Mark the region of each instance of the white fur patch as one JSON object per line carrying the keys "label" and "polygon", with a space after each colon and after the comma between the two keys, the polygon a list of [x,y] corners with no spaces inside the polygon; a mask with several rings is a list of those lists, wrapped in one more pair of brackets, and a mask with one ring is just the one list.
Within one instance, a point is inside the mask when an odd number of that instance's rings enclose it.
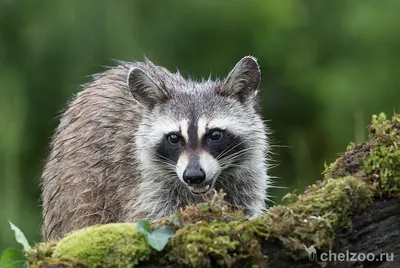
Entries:
{"label": "white fur patch", "polygon": [[176,167],[176,171],[179,178],[183,183],[183,174],[186,169],[189,162],[189,158],[187,154],[186,153],[182,153],[179,158]]}
{"label": "white fur patch", "polygon": [[200,117],[197,123],[197,132],[198,140],[201,140],[205,134],[207,130],[207,119],[203,116],[204,117]]}
{"label": "white fur patch", "polygon": [[[200,163],[201,168],[203,169],[206,175],[206,182],[211,181],[214,183],[221,171],[218,161],[213,158],[209,153],[205,151],[201,151],[199,155],[198,155]],[[177,163],[176,170],[178,176],[181,181],[183,181],[183,174],[186,169],[189,162],[189,159],[188,154],[184,153],[180,155],[180,156]]]}
{"label": "white fur patch", "polygon": [[204,171],[206,175],[206,181],[208,181],[212,180],[214,185],[215,181],[220,174],[221,170],[221,169],[217,160],[211,155],[207,152],[205,151],[201,151],[199,155],[200,166],[201,166]]}
{"label": "white fur patch", "polygon": [[247,132],[249,127],[248,126],[249,122],[246,122],[246,123],[238,121],[238,118],[232,117],[227,117],[223,118],[216,118],[211,120],[208,124],[208,130],[212,129],[217,128],[224,130],[228,130],[233,133],[245,133]]}
{"label": "white fur patch", "polygon": [[168,120],[164,118],[164,119],[154,123],[151,129],[152,133],[151,134],[155,139],[153,140],[157,141],[160,139],[159,138],[166,134],[173,132],[179,132],[179,126],[176,122],[172,120]]}
{"label": "white fur patch", "polygon": [[186,119],[185,119],[180,122],[180,124],[181,134],[183,138],[184,138],[186,143],[190,142],[189,141],[189,137],[188,133],[189,127],[189,121]]}

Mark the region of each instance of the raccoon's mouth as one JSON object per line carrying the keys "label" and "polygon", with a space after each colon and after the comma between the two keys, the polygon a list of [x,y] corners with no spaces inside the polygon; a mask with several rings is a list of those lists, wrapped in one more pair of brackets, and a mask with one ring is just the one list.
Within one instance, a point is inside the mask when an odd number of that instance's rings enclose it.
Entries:
{"label": "raccoon's mouth", "polygon": [[189,190],[194,194],[203,194],[209,191],[212,187],[212,181],[207,181],[209,182],[206,182],[198,184],[194,184],[188,185]]}

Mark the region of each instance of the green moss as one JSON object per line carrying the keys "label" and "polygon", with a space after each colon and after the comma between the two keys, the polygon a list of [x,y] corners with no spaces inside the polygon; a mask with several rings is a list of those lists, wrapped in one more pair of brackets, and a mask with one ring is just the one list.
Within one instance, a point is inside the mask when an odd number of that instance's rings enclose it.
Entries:
{"label": "green moss", "polygon": [[353,175],[367,180],[378,185],[377,196],[400,197],[400,118],[396,113],[390,121],[382,112],[380,115],[374,115],[372,119],[372,123],[369,127],[370,137],[369,141],[358,145],[351,144],[346,152],[332,164],[326,168],[324,173],[326,179],[331,178],[338,178],[349,175]]}
{"label": "green moss", "polygon": [[111,224],[89,227],[72,233],[68,235],[59,242],[55,248],[52,257],[57,258],[63,257],[79,259],[84,262],[90,267],[133,267],[141,261],[148,259],[152,251],[150,247],[141,233],[137,231],[136,224],[128,223],[121,223],[117,224]]}
{"label": "green moss", "polygon": [[345,152],[332,164],[326,167],[323,180],[309,186],[302,195],[289,194],[284,197],[289,201],[289,205],[272,207],[264,215],[250,220],[244,216],[243,210],[231,206],[224,201],[222,193],[217,194],[205,203],[186,208],[176,213],[170,218],[164,218],[152,223],[153,227],[165,225],[172,229],[175,233],[164,250],[159,253],[152,250],[141,233],[137,232],[135,224],[113,224],[91,227],[71,233],[57,243],[53,242],[35,246],[36,253],[31,255],[30,260],[34,267],[51,267],[49,264],[59,267],[108,267],[131,267],[150,258],[152,263],[175,264],[197,267],[212,266],[229,266],[238,262],[251,263],[258,267],[265,267],[267,256],[263,255],[261,245],[273,240],[280,240],[287,249],[287,253],[295,258],[307,258],[303,247],[312,245],[320,249],[331,249],[335,240],[335,231],[342,227],[351,227],[352,216],[369,206],[377,198],[400,198],[400,119],[396,114],[390,121],[382,114],[374,117],[370,127],[370,140],[358,145],[350,144]]}
{"label": "green moss", "polygon": [[260,252],[260,245],[253,227],[253,222],[245,219],[241,221],[220,222],[215,220],[211,222],[203,221],[188,225],[178,230],[175,236],[171,239],[169,248],[166,254],[168,261],[182,265],[189,265],[195,267],[204,267],[212,260],[217,264],[224,264],[229,267],[231,264],[240,260],[246,260],[254,264],[258,264],[263,267],[264,257]]}
{"label": "green moss", "polygon": [[84,268],[88,267],[85,263],[79,260],[72,258],[43,258],[45,259],[38,260],[29,265],[30,268],[53,268],[51,267],[58,268]]}
{"label": "green moss", "polygon": [[265,258],[261,253],[254,222],[249,220],[244,214],[244,210],[232,206],[224,201],[224,192],[216,193],[211,199],[204,203],[194,206],[188,207],[173,215],[172,219],[163,219],[154,223],[157,225],[166,225],[175,230],[175,234],[171,239],[164,254],[163,263],[173,263],[181,265],[188,265],[192,267],[202,267],[212,265],[224,265],[229,267],[231,264],[240,260],[245,260],[263,267]]}
{"label": "green moss", "polygon": [[376,181],[379,185],[379,196],[395,197],[400,198],[400,116],[394,115],[391,121],[386,119],[386,115],[382,114],[379,116],[373,116],[373,123],[370,128],[371,138],[376,144],[376,146],[372,147],[371,152],[364,162],[364,169],[369,178]]}
{"label": "green moss", "polygon": [[73,258],[68,258],[64,257],[58,258],[54,258],[52,257],[54,250],[57,245],[57,241],[49,241],[51,242],[37,244],[31,251],[27,252],[28,257],[29,261],[29,267],[34,268],[52,267],[69,268],[79,268],[88,267],[85,263],[77,259]]}
{"label": "green moss", "polygon": [[36,244],[34,248],[29,252],[29,255],[31,259],[43,259],[49,257],[51,257],[57,244],[57,241],[50,241],[46,243],[40,243]]}
{"label": "green moss", "polygon": [[[287,206],[277,206],[270,208],[265,215],[256,219],[248,220],[247,219],[226,221],[222,219],[214,219],[210,221],[205,217],[202,221],[193,222],[189,220],[185,210],[179,215],[187,221],[172,238],[166,254],[170,262],[198,267],[202,267],[208,263],[209,259],[229,265],[240,260],[245,260],[262,267],[267,256],[263,256],[260,250],[260,241],[264,241],[272,237],[280,239],[295,258],[299,252],[304,253],[303,245],[313,245],[319,248],[331,248],[335,237],[335,231],[338,226],[350,226],[353,212],[366,207],[372,203],[376,187],[351,176],[339,179],[329,179],[309,187],[303,195],[290,194],[285,197],[291,201]],[[228,204],[220,204],[219,211],[224,210],[226,216],[230,214]],[[201,213],[194,213],[196,206],[191,208],[190,213],[196,215],[196,221]],[[214,211],[219,210],[212,204],[206,204],[207,208],[212,206]],[[203,205],[199,205],[198,212],[202,211]]]}
{"label": "green moss", "polygon": [[337,179],[329,179],[309,187],[303,195],[296,195],[290,194],[285,196],[294,202],[286,206],[276,206],[270,209],[264,217],[265,224],[268,228],[268,235],[280,239],[286,247],[295,253],[300,251],[304,252],[303,245],[313,245],[318,248],[331,248],[334,241],[336,227],[351,225],[351,217],[355,211],[366,207],[373,202],[374,192],[374,187],[354,177],[348,176],[348,177]]}

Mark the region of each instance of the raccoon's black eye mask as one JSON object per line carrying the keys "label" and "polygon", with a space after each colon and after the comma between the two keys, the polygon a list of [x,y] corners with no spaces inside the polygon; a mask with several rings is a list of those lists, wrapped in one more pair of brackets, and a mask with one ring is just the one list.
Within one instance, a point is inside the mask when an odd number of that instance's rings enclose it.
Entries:
{"label": "raccoon's black eye mask", "polygon": [[[225,131],[224,130],[216,129],[212,129],[206,134],[204,138],[208,140],[208,142],[214,143],[217,142],[222,141],[225,135]],[[171,145],[175,146],[180,145],[182,144],[184,140],[182,136],[178,133],[171,133],[166,135],[166,138]]]}
{"label": "raccoon's black eye mask", "polygon": [[216,129],[208,132],[208,134],[204,136],[202,143],[202,147],[215,158],[218,159],[228,158],[231,155],[245,148],[244,144],[243,139],[239,137],[228,131],[218,130],[220,129]]}
{"label": "raccoon's black eye mask", "polygon": [[185,143],[184,139],[180,133],[173,132],[166,135],[164,139],[161,140],[157,147],[156,152],[160,157],[166,159],[170,160],[175,163],[178,161],[179,157],[184,150],[197,150],[199,142],[201,143],[201,148],[206,151],[216,159],[221,159],[228,158],[232,155],[244,149],[245,145],[243,139],[239,137],[228,131],[216,128],[209,131],[205,134],[201,141],[195,141],[193,148],[188,148],[189,145]]}

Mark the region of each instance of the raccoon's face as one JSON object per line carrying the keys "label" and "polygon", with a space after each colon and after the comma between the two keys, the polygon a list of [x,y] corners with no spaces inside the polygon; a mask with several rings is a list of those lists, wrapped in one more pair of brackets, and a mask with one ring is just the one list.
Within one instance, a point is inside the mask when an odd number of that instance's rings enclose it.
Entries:
{"label": "raccoon's face", "polygon": [[129,77],[129,86],[133,95],[144,108],[144,118],[139,127],[136,143],[140,160],[156,173],[163,174],[166,180],[171,177],[185,184],[193,194],[204,194],[212,188],[219,177],[237,168],[247,160],[256,157],[263,157],[262,153],[253,154],[257,151],[263,153],[265,142],[264,126],[260,117],[255,111],[256,94],[260,79],[260,73],[258,65],[253,57],[245,57],[239,62],[226,79],[222,81],[197,83],[190,81],[183,85],[176,83],[175,88],[162,88],[142,70],[137,68],[131,70]]}
{"label": "raccoon's face", "polygon": [[187,185],[192,193],[197,194],[202,194],[211,189],[217,179],[223,171],[234,164],[240,162],[235,160],[245,148],[244,138],[236,135],[226,124],[227,122],[207,118],[205,114],[200,115],[200,117],[186,120],[184,119],[178,122],[179,128],[175,130],[164,132],[155,148],[155,157],[166,164],[171,163],[179,179]]}

